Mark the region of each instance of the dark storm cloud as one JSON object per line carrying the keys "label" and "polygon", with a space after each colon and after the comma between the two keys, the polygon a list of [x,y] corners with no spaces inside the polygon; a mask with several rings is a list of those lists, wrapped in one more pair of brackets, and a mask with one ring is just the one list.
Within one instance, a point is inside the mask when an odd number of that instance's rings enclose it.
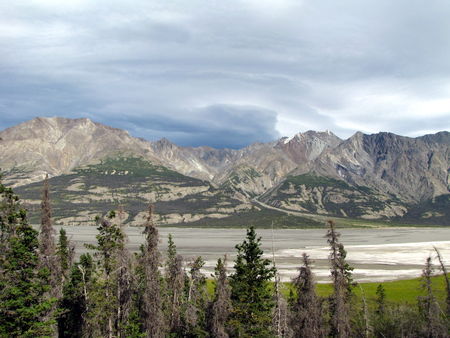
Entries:
{"label": "dark storm cloud", "polygon": [[137,117],[130,119],[125,115],[121,117],[117,117],[109,122],[115,125],[125,125],[130,132],[136,136],[147,137],[152,134],[152,140],[165,137],[171,140],[176,140],[180,143],[195,146],[208,145],[214,147],[221,147],[225,145],[230,148],[242,148],[250,142],[268,142],[281,136],[275,129],[276,119],[276,113],[259,107],[220,105],[214,105],[201,108],[185,113],[182,117],[170,114],[151,114],[148,118]]}
{"label": "dark storm cloud", "polygon": [[309,129],[333,131],[344,138],[359,130],[366,132],[389,131],[411,136],[450,128],[450,2],[441,0],[426,3],[417,0],[379,1],[234,0],[225,2],[181,1],[140,1],[37,0],[0,3],[0,129],[36,116],[90,117],[94,120],[129,130],[133,135],[151,139],[166,137],[185,146],[203,144],[220,147],[238,147],[257,141],[263,141]]}

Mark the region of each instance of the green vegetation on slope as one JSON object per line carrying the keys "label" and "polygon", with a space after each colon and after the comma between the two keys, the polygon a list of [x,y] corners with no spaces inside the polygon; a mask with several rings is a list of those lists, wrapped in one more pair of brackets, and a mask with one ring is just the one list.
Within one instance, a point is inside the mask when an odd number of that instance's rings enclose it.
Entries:
{"label": "green vegetation on slope", "polygon": [[441,195],[429,200],[424,201],[410,208],[405,216],[400,219],[395,219],[395,221],[401,221],[407,224],[416,224],[419,222],[426,225],[433,225],[437,224],[450,226],[450,194],[446,195]]}
{"label": "green vegetation on slope", "polygon": [[344,181],[309,173],[295,176],[288,176],[282,184],[271,192],[263,195],[261,199],[267,203],[289,210],[304,210],[310,213],[326,214],[332,216],[358,218],[364,217],[377,218],[386,218],[384,214],[392,212],[384,210],[393,206],[402,206],[401,202],[393,197],[380,196],[376,191],[367,187],[350,185]]}
{"label": "green vegetation on slope", "polygon": [[287,187],[287,184],[291,183],[297,186],[304,185],[309,188],[320,187],[329,187],[327,188],[335,187],[337,188],[353,190],[354,188],[349,185],[344,181],[326,177],[324,176],[318,176],[314,174],[309,173],[301,175],[293,176],[288,176],[284,182],[283,187]]}
{"label": "green vegetation on slope", "polygon": [[[76,217],[82,215],[83,221],[76,219],[73,224],[85,223],[93,225],[95,216],[104,214],[110,210],[120,207],[129,214],[128,220],[134,219],[138,213],[147,209],[149,203],[155,203],[157,212],[164,217],[168,214],[195,214],[206,213],[220,205],[230,208],[237,206],[240,202],[217,190],[207,182],[180,174],[167,168],[155,165],[141,158],[135,157],[118,157],[104,159],[98,163],[75,169],[71,174],[54,177],[49,180],[55,221]],[[27,201],[26,206],[30,213],[30,220],[34,223],[39,221],[39,202],[42,191],[42,183],[38,182],[17,188],[18,194]]]}

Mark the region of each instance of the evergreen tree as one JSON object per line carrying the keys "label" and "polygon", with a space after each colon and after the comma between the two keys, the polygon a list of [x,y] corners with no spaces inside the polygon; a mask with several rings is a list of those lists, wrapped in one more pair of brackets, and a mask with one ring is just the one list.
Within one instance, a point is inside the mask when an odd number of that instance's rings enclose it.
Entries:
{"label": "evergreen tree", "polygon": [[41,224],[39,236],[39,250],[41,257],[42,267],[48,270],[50,287],[49,297],[59,298],[61,296],[62,288],[61,280],[62,278],[61,266],[56,251],[54,237],[55,231],[52,224],[50,203],[48,175],[47,175],[44,181],[44,183],[41,206]]}
{"label": "evergreen tree", "polygon": [[376,295],[376,308],[375,312],[378,316],[383,317],[385,316],[386,312],[386,296],[384,287],[381,283],[377,286]]}
{"label": "evergreen tree", "polygon": [[51,210],[49,193],[49,189],[48,174],[44,181],[43,192],[42,196],[41,209],[41,225],[39,237],[40,242],[39,245],[39,249],[45,260],[55,256],[55,245],[53,236],[55,232],[52,225],[51,214]]}
{"label": "evergreen tree", "polygon": [[232,300],[233,310],[230,323],[232,327],[234,335],[242,337],[262,337],[271,335],[273,333],[272,326],[272,313],[274,306],[273,295],[273,291],[270,286],[270,280],[275,276],[275,269],[271,265],[270,260],[262,258],[263,252],[261,248],[261,238],[257,238],[254,227],[250,227],[247,231],[246,239],[240,244],[235,246],[238,252],[234,267],[235,271],[230,277],[230,283],[232,291]]}
{"label": "evergreen tree", "polygon": [[9,337],[19,336],[24,337],[33,337],[51,335],[54,320],[46,316],[56,300],[45,297],[49,290],[49,272],[42,267],[38,250],[38,233],[27,222],[25,210],[20,208],[19,200],[12,191],[0,184],[0,217],[2,249],[0,259],[0,336]]}
{"label": "evergreen tree", "polygon": [[299,275],[294,279],[293,283],[297,292],[297,296],[293,305],[293,314],[291,322],[295,337],[322,337],[325,335],[322,323],[321,303],[316,294],[314,280],[311,268],[311,261],[306,253],[303,253],[302,258],[303,265],[299,268]]}
{"label": "evergreen tree", "polygon": [[94,336],[99,336],[112,337],[117,336],[124,337],[124,328],[127,324],[130,303],[129,298],[131,294],[127,288],[131,285],[128,280],[129,276],[127,264],[127,254],[124,248],[125,237],[120,227],[112,223],[115,216],[115,212],[110,212],[107,218],[104,218],[99,221],[97,240],[97,245],[91,245],[87,246],[95,251],[94,255],[97,259],[99,277],[96,280],[95,284],[91,284],[89,291],[88,310],[86,319],[90,330],[90,334]]}
{"label": "evergreen tree", "polygon": [[329,228],[327,234],[328,242],[330,246],[330,253],[329,258],[331,265],[331,273],[333,285],[333,293],[330,299],[331,321],[330,319],[331,335],[334,337],[346,337],[350,336],[350,305],[351,291],[353,286],[352,273],[353,268],[346,262],[346,252],[343,245],[339,241],[340,234],[335,229],[335,225],[333,221],[328,221]]}
{"label": "evergreen tree", "polygon": [[395,336],[394,333],[397,329],[395,328],[396,324],[394,318],[396,318],[389,314],[392,310],[388,305],[386,301],[386,295],[384,287],[382,284],[379,284],[376,291],[375,310],[373,316],[373,329],[375,337],[384,337]]}
{"label": "evergreen tree", "polygon": [[446,315],[449,326],[450,324],[450,282],[447,270],[442,256],[441,255],[439,250],[435,247],[435,251],[439,262],[441,273],[442,271],[445,283],[446,297]]}
{"label": "evergreen tree", "polygon": [[176,246],[174,242],[171,234],[169,234],[168,243],[168,247],[165,273],[166,287],[165,315],[168,320],[169,332],[175,335],[182,335],[184,331],[182,307],[185,302],[185,295],[184,291],[185,281],[185,274],[183,270],[183,257],[177,254]]}
{"label": "evergreen tree", "polygon": [[130,325],[134,325],[130,322],[131,318],[131,313],[134,309],[134,303],[135,297],[133,297],[137,291],[135,275],[133,273],[133,260],[127,248],[123,245],[121,245],[118,250],[118,262],[114,280],[115,280],[115,291],[117,296],[116,323],[116,328],[118,337],[127,337],[124,332],[129,329]]}
{"label": "evergreen tree", "polygon": [[68,337],[74,338],[83,336],[83,330],[85,327],[85,319],[88,303],[88,295],[87,291],[95,272],[95,266],[91,255],[87,253],[80,256],[80,260],[72,267],[69,275],[63,288],[63,295],[59,304],[58,331],[59,337],[63,338]]}
{"label": "evergreen tree", "polygon": [[61,281],[63,285],[67,279],[73,262],[74,252],[74,248],[71,244],[68,238],[65,230],[61,227],[59,234],[58,245],[57,243],[56,253],[59,263],[59,267],[61,274]]}
{"label": "evergreen tree", "polygon": [[215,283],[216,285],[214,295],[214,299],[209,308],[208,321],[208,326],[211,337],[216,338],[227,338],[228,336],[226,325],[232,309],[231,300],[231,291],[226,272],[226,255],[223,260],[219,258],[215,270]]}
{"label": "evergreen tree", "polygon": [[161,275],[159,271],[160,261],[160,255],[158,249],[158,243],[159,239],[158,230],[153,221],[153,205],[149,206],[148,214],[144,228],[144,233],[146,237],[146,241],[142,250],[142,254],[140,258],[140,268],[142,272],[142,306],[145,330],[148,336],[157,338],[164,336],[165,327],[162,304],[162,298]]}
{"label": "evergreen tree", "polygon": [[[22,213],[20,204],[18,196],[16,196],[11,188],[8,188],[1,184],[1,173],[0,175],[0,263],[5,259],[4,257],[9,249],[10,239],[15,233],[17,225],[18,219],[20,219]],[[1,273],[0,276],[1,279]]]}
{"label": "evergreen tree", "polygon": [[426,260],[425,266],[422,273],[422,287],[425,292],[424,296],[419,297],[418,302],[419,308],[424,324],[422,331],[425,337],[445,337],[447,332],[446,328],[441,319],[441,312],[438,303],[433,294],[431,277],[434,271],[431,255]]}

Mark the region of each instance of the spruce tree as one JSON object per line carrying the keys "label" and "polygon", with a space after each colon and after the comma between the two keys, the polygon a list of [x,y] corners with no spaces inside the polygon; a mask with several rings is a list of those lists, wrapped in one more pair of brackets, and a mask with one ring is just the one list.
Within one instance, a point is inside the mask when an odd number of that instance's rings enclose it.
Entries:
{"label": "spruce tree", "polygon": [[375,308],[373,317],[373,321],[374,335],[377,337],[385,337],[389,336],[393,331],[392,327],[393,323],[392,316],[389,316],[388,313],[389,309],[386,301],[386,294],[384,286],[380,283],[377,287],[376,291]]}
{"label": "spruce tree", "polygon": [[133,259],[125,245],[121,245],[118,250],[118,260],[117,267],[114,278],[115,282],[115,291],[117,295],[116,323],[117,337],[128,337],[125,333],[132,324],[131,322],[130,324],[132,311],[135,309],[134,304],[135,297],[133,297],[137,291],[135,275],[133,273]]}
{"label": "spruce tree", "polygon": [[160,261],[160,255],[158,249],[158,243],[159,239],[158,230],[153,221],[153,205],[149,205],[148,214],[144,228],[144,233],[146,237],[146,241],[142,249],[142,253],[140,259],[140,269],[142,273],[141,281],[142,289],[142,315],[147,336],[156,338],[164,336],[165,328],[162,303],[163,299],[161,293],[162,292],[161,281],[162,277],[159,271]]}
{"label": "spruce tree", "polygon": [[424,324],[422,328],[422,335],[429,337],[445,337],[447,330],[441,318],[441,311],[438,303],[433,293],[431,278],[434,272],[434,268],[432,264],[432,259],[430,255],[426,260],[425,266],[422,273],[422,288],[425,292],[425,295],[418,298],[418,304],[420,313]]}
{"label": "spruce tree", "polygon": [[234,335],[242,337],[263,337],[273,335],[272,324],[272,313],[274,306],[273,295],[273,291],[270,286],[270,280],[275,276],[275,270],[271,265],[270,260],[263,258],[263,251],[261,248],[261,238],[256,236],[255,227],[250,227],[247,231],[246,238],[241,244],[235,245],[238,252],[234,267],[235,271],[230,277],[230,283],[232,291],[232,300],[233,310],[230,323],[232,327]]}
{"label": "spruce tree", "polygon": [[293,313],[291,321],[291,325],[293,329],[295,337],[320,337],[324,336],[324,332],[322,324],[321,302],[320,301],[316,294],[313,274],[311,268],[311,261],[306,253],[303,253],[302,258],[303,265],[300,267],[298,276],[292,281],[297,291],[297,295],[293,305]]}
{"label": "spruce tree", "polygon": [[129,274],[126,265],[127,255],[124,248],[125,237],[120,227],[112,223],[115,216],[115,212],[110,212],[107,218],[99,220],[97,240],[97,245],[89,245],[88,248],[95,250],[94,256],[97,258],[98,270],[99,275],[95,284],[91,284],[88,303],[89,310],[87,314],[87,322],[89,326],[91,335],[98,336],[112,337],[117,336],[122,337],[124,328],[127,324],[130,292],[127,288],[130,286],[128,282]]}
{"label": "spruce tree", "polygon": [[14,235],[17,225],[18,219],[20,219],[22,211],[18,196],[14,194],[13,190],[4,186],[1,182],[1,173],[0,175],[0,263],[4,260],[4,256],[9,248],[9,241],[10,237]]}
{"label": "spruce tree", "polygon": [[350,336],[350,307],[351,291],[354,284],[352,278],[352,272],[353,268],[346,262],[346,252],[342,243],[339,242],[340,235],[335,229],[335,225],[333,221],[328,221],[329,228],[327,234],[328,242],[330,246],[330,253],[329,258],[331,265],[331,274],[333,285],[333,293],[330,298],[330,303],[331,317],[330,322],[331,332],[330,334],[334,337],[346,337]]}
{"label": "spruce tree", "polygon": [[9,337],[33,337],[51,335],[54,320],[47,315],[56,300],[45,297],[49,290],[49,275],[48,270],[42,267],[38,250],[39,243],[37,231],[28,224],[25,210],[20,207],[19,200],[12,190],[7,188],[0,184],[0,236],[2,243],[0,262],[0,336]]}
{"label": "spruce tree", "polygon": [[436,254],[437,258],[439,262],[440,269],[443,274],[445,284],[446,296],[446,308],[445,310],[448,323],[450,326],[450,282],[446,266],[445,265],[443,258],[439,250],[435,247],[434,247]]}
{"label": "spruce tree", "polygon": [[185,283],[185,274],[183,270],[183,260],[182,256],[177,254],[176,246],[174,242],[171,234],[169,234],[167,256],[165,274],[166,288],[165,311],[165,315],[168,320],[168,328],[170,333],[174,335],[183,335],[184,328],[183,325],[183,317],[182,308],[185,301],[185,295],[184,291]]}
{"label": "spruce tree", "polygon": [[71,268],[70,275],[69,273],[63,288],[63,295],[59,303],[58,332],[59,337],[63,338],[68,337],[83,337],[83,331],[86,327],[85,319],[88,309],[88,302],[89,298],[88,293],[88,289],[92,282],[92,279],[95,274],[95,266],[91,255],[87,253],[80,256],[79,262],[75,263]]}
{"label": "spruce tree", "polygon": [[65,229],[61,228],[59,233],[59,237],[56,249],[56,253],[59,263],[59,269],[61,273],[61,281],[63,285],[67,279],[73,262],[74,252],[74,248],[71,244],[67,236]]}
{"label": "spruce tree", "polygon": [[51,287],[50,289],[49,296],[59,298],[62,292],[61,283],[62,276],[61,267],[56,251],[54,237],[55,231],[52,224],[50,200],[49,184],[47,175],[44,182],[41,206],[41,224],[39,236],[39,250],[43,268],[47,269],[49,273],[49,282]]}

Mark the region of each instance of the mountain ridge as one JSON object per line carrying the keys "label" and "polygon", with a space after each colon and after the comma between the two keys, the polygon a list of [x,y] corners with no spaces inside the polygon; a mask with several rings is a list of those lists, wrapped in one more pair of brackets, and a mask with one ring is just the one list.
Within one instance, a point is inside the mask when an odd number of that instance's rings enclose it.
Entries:
{"label": "mountain ridge", "polygon": [[[247,209],[253,199],[261,197],[265,203],[291,210],[301,210],[345,217],[349,215],[364,218],[402,217],[411,213],[411,206],[422,202],[423,215],[438,215],[447,222],[447,215],[426,211],[433,206],[432,199],[450,193],[450,133],[445,131],[413,138],[386,132],[368,135],[358,132],[344,141],[329,131],[322,132],[308,131],[266,143],[255,143],[240,149],[217,149],[206,146],[194,147],[181,147],[165,138],[155,141],[132,137],[127,131],[103,125],[85,118],[77,119],[57,118],[37,118],[0,131],[0,167],[4,172],[3,183],[17,187],[41,181],[46,174],[55,177],[71,175],[80,168],[99,163],[106,158],[139,157],[152,164],[178,173],[185,176],[206,181],[223,196],[229,196],[228,204],[237,206],[240,202]],[[328,188],[322,185],[315,187],[307,184],[318,181],[330,184]],[[325,181],[311,178],[305,174],[323,177]],[[193,187],[191,192],[202,200],[197,190]],[[166,180],[164,184],[168,186],[170,182]],[[443,208],[440,201],[439,210]],[[345,186],[337,182],[345,182]]]}

